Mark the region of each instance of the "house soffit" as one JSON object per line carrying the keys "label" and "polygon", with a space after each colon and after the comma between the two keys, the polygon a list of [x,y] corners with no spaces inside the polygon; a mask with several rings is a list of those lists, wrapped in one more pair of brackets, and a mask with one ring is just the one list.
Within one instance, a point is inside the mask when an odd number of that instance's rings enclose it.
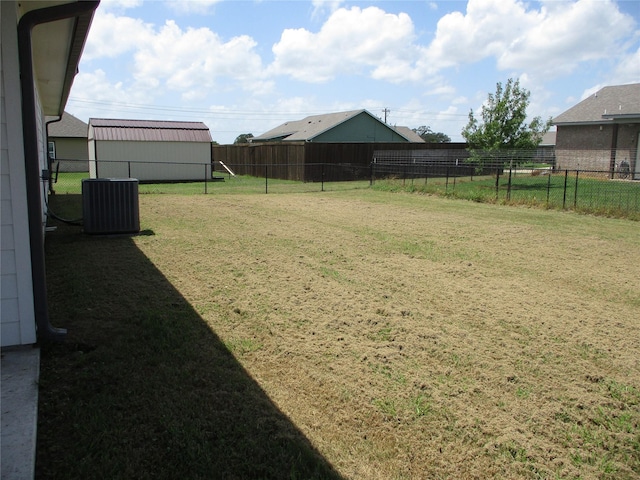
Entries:
{"label": "house soffit", "polygon": [[[44,114],[53,116],[61,114],[67,99],[87,35],[92,16],[81,18],[71,18],[44,23],[37,25],[33,28],[31,37],[33,61],[33,69],[38,93]],[[29,1],[20,3],[20,12],[22,16],[30,11],[72,3],[68,1]]]}

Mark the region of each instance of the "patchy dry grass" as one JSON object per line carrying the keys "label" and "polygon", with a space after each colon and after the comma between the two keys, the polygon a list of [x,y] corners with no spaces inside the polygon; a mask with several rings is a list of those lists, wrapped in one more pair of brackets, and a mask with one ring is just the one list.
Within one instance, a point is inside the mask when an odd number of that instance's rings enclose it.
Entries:
{"label": "patchy dry grass", "polygon": [[106,478],[330,478],[637,478],[640,474],[640,239],[636,222],[372,191],[315,194],[206,196],[148,195],[140,197],[144,235],[132,238],[90,238],[67,226],[50,236],[47,247],[52,323],[70,328],[69,343],[43,349],[38,477],[85,477],[98,470]]}

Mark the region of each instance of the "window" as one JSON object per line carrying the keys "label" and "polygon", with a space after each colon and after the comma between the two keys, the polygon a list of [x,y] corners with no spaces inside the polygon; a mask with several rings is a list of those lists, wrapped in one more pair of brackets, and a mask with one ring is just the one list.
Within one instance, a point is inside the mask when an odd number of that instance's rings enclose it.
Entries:
{"label": "window", "polygon": [[49,158],[54,159],[56,158],[55,146],[55,142],[48,142],[48,154]]}

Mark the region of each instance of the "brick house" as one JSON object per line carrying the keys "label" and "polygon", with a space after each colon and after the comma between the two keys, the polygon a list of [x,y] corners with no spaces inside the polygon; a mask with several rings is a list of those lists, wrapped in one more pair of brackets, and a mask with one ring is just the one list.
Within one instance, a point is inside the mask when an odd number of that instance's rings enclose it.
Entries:
{"label": "brick house", "polygon": [[626,169],[634,179],[640,179],[640,163],[638,145],[640,141],[640,83],[604,87],[552,120],[557,129],[556,142],[556,153],[557,169],[594,170],[608,172],[609,177],[614,177]]}

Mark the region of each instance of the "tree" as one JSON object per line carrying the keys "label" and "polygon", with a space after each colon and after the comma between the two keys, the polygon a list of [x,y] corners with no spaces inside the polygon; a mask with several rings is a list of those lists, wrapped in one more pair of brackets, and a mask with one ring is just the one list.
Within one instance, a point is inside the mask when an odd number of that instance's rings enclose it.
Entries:
{"label": "tree", "polygon": [[495,94],[489,94],[486,104],[482,106],[480,122],[474,115],[473,109],[469,114],[469,122],[462,131],[462,135],[467,141],[472,159],[484,166],[488,160],[504,162],[516,162],[525,161],[534,151],[551,125],[551,118],[544,122],[540,117],[536,117],[527,124],[527,115],[526,110],[529,104],[530,92],[519,85],[519,80],[509,79],[505,87],[498,81]]}
{"label": "tree", "polygon": [[249,133],[245,133],[247,134],[241,134],[237,136],[234,142],[234,144],[242,144],[249,143],[249,139],[254,138],[253,134]]}
{"label": "tree", "polygon": [[419,135],[425,142],[430,143],[448,143],[452,141],[449,136],[443,133],[438,132],[434,132],[430,127],[426,126],[420,126],[420,127],[412,129],[415,133]]}

